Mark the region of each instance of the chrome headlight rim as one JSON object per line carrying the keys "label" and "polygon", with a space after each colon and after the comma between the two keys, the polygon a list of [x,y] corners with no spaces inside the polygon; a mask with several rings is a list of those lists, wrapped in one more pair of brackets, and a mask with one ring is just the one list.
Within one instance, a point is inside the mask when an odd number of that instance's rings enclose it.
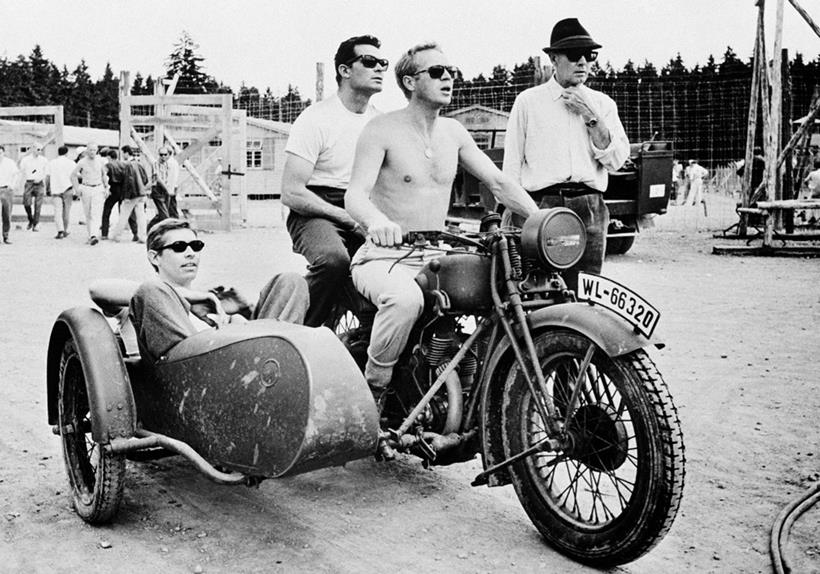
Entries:
{"label": "chrome headlight rim", "polygon": [[586,244],[586,229],[580,217],[567,207],[555,207],[540,210],[528,218],[522,227],[521,236],[522,253],[524,257],[538,261],[542,265],[552,269],[563,270],[570,268],[577,264],[583,255]]}

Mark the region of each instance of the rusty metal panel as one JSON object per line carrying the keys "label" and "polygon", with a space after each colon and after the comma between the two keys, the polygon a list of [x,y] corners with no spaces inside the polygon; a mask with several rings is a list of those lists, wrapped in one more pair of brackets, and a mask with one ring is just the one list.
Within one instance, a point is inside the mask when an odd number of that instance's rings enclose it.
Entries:
{"label": "rusty metal panel", "polygon": [[248,474],[275,477],[344,463],[374,453],[378,431],[378,415],[367,385],[351,356],[332,332],[325,328],[315,329],[268,320],[260,320],[245,324],[204,331],[182,342],[170,352],[167,359],[150,368],[142,366],[143,374],[131,377],[139,418],[144,428],[186,442],[210,462]]}

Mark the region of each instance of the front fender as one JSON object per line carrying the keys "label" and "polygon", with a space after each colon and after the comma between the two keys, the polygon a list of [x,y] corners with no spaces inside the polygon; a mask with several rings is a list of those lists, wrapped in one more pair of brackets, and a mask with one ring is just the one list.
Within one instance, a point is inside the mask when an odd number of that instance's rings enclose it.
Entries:
{"label": "front fender", "polygon": [[136,424],[136,409],[129,378],[116,337],[102,314],[93,308],[78,306],[62,312],[55,322],[50,337],[47,355],[47,395],[48,423],[54,426],[59,421],[59,406],[60,362],[65,342],[70,339],[74,340],[81,363],[87,391],[93,438],[96,443],[105,444],[115,437],[130,437],[134,435]]}
{"label": "front fender", "polygon": [[[552,306],[537,310],[528,315],[529,332],[534,333],[548,329],[562,329],[578,332],[592,341],[612,358],[652,345],[662,347],[663,343],[656,337],[649,339],[634,331],[628,324],[613,313],[601,308],[584,303],[566,303]],[[501,436],[503,389],[503,379],[515,359],[509,336],[501,337],[483,371],[481,384],[480,421],[485,469],[503,461],[505,457]],[[490,486],[509,484],[509,474],[503,470],[490,476]]]}

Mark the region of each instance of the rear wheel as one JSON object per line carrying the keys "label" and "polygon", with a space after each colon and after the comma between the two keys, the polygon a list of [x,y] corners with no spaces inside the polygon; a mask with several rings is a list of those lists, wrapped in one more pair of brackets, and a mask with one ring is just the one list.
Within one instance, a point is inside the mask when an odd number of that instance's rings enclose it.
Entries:
{"label": "rear wheel", "polygon": [[92,428],[85,376],[80,357],[73,339],[69,338],[64,344],[60,362],[59,401],[59,424],[66,470],[71,484],[74,507],[84,521],[94,524],[109,522],[116,513],[123,496],[125,470],[125,459],[123,455],[114,455],[106,451],[102,444],[95,442],[91,432]]}
{"label": "rear wheel", "polygon": [[[679,507],[684,481],[684,450],[678,415],[665,384],[652,361],[642,349],[613,359],[597,348],[581,384],[580,401],[569,417],[567,427],[571,448],[561,452],[539,452],[520,461],[509,469],[519,499],[536,527],[550,544],[575,559],[598,566],[610,566],[635,560],[659,542],[670,528]],[[591,342],[579,334],[566,331],[550,331],[535,337],[535,344],[550,396],[533,396],[517,365],[510,370],[505,383],[504,442],[507,457],[520,452],[548,435],[536,402],[552,401],[556,411],[564,421],[576,378],[585,353]]]}

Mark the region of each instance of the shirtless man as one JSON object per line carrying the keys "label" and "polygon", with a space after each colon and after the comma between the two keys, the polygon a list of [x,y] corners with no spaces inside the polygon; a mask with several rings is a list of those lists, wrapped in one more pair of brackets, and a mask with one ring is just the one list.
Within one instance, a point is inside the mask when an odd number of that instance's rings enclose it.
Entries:
{"label": "shirtless man", "polygon": [[351,181],[345,197],[345,207],[353,219],[366,230],[367,240],[353,258],[351,269],[355,287],[379,307],[373,325],[365,376],[378,402],[391,379],[393,367],[406,344],[412,326],[423,310],[423,294],[413,279],[425,262],[441,253],[410,252],[410,248],[401,246],[402,234],[412,231],[444,229],[450,194],[458,163],[486,184],[496,198],[510,209],[526,217],[538,210],[537,205],[521,187],[499,171],[485,154],[480,151],[465,128],[454,119],[439,117],[439,110],[451,101],[454,70],[436,43],[414,46],[400,58],[395,70],[398,83],[409,103],[405,109],[378,116],[368,123],[358,140]]}

